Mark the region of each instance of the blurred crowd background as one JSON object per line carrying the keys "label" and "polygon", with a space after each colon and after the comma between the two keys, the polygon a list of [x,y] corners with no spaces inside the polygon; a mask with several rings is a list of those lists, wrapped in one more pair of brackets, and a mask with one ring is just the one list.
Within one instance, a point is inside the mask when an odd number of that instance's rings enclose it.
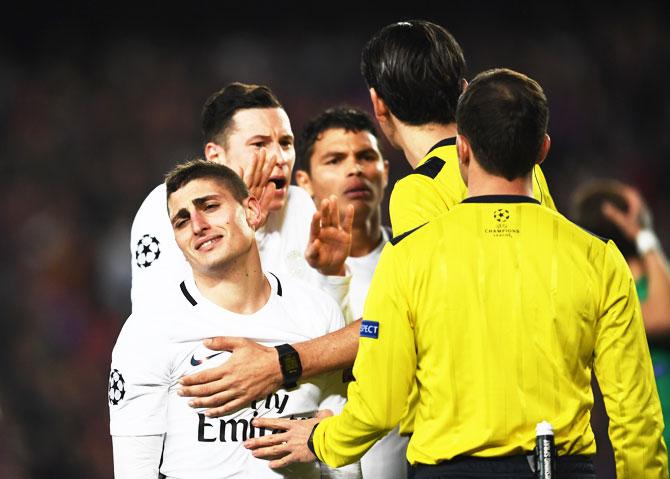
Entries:
{"label": "blurred crowd background", "polygon": [[[40,8],[15,4],[0,22],[0,214],[3,224],[0,247],[0,478],[112,478],[111,442],[108,433],[107,384],[111,349],[130,308],[130,225],[139,204],[172,165],[200,153],[199,111],[208,95],[232,80],[267,84],[279,95],[298,134],[305,121],[325,107],[346,103],[370,110],[367,91],[359,71],[360,49],[368,38],[385,24],[408,18],[424,18],[446,26],[465,50],[470,78],[482,70],[503,65],[523,72],[541,82],[550,100],[552,148],[544,169],[558,208],[567,213],[571,191],[581,182],[596,177],[616,178],[639,188],[654,214],[656,230],[667,252],[670,248],[670,97],[666,83],[670,73],[670,29],[659,3],[624,4],[592,2],[487,2],[475,0],[464,4],[413,2],[404,9],[342,2],[293,8],[265,1],[231,8],[224,2],[198,2],[193,6],[167,7],[157,2],[139,6],[54,5]],[[385,144],[384,153],[391,162],[392,182],[409,171],[402,156]],[[601,477],[612,472],[605,465]]]}

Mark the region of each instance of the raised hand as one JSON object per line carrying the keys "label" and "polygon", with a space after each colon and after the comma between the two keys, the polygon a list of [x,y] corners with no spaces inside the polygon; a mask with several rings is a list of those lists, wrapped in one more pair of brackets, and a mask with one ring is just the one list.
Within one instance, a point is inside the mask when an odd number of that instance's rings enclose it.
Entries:
{"label": "raised hand", "polygon": [[336,275],[343,276],[345,272],[344,263],[350,252],[352,239],[352,227],[354,215],[354,208],[352,204],[347,206],[342,222],[340,222],[340,215],[336,195],[322,200],[319,210],[314,213],[311,225],[309,242],[305,253],[305,257],[310,266],[316,269],[323,275]]}
{"label": "raised hand", "polygon": [[252,160],[250,165],[245,171],[241,166],[238,170],[239,175],[243,180],[249,190],[250,195],[258,199],[261,209],[261,220],[258,227],[263,226],[267,220],[269,212],[269,206],[272,200],[276,187],[274,183],[268,181],[275,166],[277,161],[276,155],[269,155],[266,148],[261,148]]}
{"label": "raised hand", "polygon": [[625,212],[609,202],[604,203],[602,209],[603,214],[611,221],[622,230],[622,231],[631,241],[635,241],[638,233],[643,229],[652,229],[652,224],[651,215],[642,198],[638,191],[631,187],[622,185],[620,193],[626,201],[629,209]]}

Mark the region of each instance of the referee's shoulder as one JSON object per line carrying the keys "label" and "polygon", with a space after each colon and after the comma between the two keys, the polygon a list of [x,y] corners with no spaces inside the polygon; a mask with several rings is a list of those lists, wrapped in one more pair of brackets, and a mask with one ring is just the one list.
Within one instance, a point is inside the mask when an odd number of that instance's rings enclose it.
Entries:
{"label": "referee's shoulder", "polygon": [[397,235],[389,240],[389,242],[392,246],[396,246],[416,232],[430,223],[426,222],[422,224],[403,233]]}

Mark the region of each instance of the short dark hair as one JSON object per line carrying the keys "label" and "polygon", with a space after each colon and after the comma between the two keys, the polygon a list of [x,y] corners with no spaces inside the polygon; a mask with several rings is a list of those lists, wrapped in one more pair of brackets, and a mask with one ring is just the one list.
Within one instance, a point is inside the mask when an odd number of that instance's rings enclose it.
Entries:
{"label": "short dark hair", "polygon": [[454,122],[457,103],[465,79],[466,65],[462,49],[453,36],[442,26],[423,20],[412,20],[395,23],[384,27],[369,40],[362,50],[361,63],[361,72],[369,88],[374,88],[378,96],[383,99],[393,115],[403,122],[412,125],[421,125],[429,123],[448,124]]}
{"label": "short dark hair", "polygon": [[578,187],[571,197],[570,212],[572,221],[591,232],[599,236],[613,240],[625,258],[638,257],[635,243],[627,238],[620,228],[602,213],[603,205],[608,202],[623,212],[627,213],[629,206],[621,191],[623,184],[615,180],[605,179],[595,179],[587,182]]}
{"label": "short dark hair", "polygon": [[225,146],[226,137],[234,115],[238,111],[243,109],[264,108],[284,108],[268,86],[233,82],[211,95],[206,101],[201,115],[202,131],[204,138],[204,143],[213,142]]}
{"label": "short dark hair", "polygon": [[233,170],[224,165],[198,158],[178,165],[166,174],[165,180],[167,197],[169,200],[170,195],[192,181],[199,179],[212,179],[218,182],[231,193],[235,200],[241,203],[249,196],[249,192],[245,183]]}
{"label": "short dark hair", "polygon": [[342,129],[348,132],[354,132],[367,131],[378,139],[378,134],[373,121],[369,115],[364,111],[354,107],[348,106],[337,106],[326,110],[309,120],[306,124],[296,142],[296,157],[297,169],[311,173],[311,158],[315,143],[323,132],[333,129]]}
{"label": "short dark hair", "polygon": [[534,80],[520,73],[507,69],[493,69],[478,74],[465,90],[459,101],[457,111],[457,132],[467,138],[474,154],[482,168],[487,172],[510,180],[524,176],[532,170],[538,159],[547,129],[549,115],[546,97],[540,85]]}

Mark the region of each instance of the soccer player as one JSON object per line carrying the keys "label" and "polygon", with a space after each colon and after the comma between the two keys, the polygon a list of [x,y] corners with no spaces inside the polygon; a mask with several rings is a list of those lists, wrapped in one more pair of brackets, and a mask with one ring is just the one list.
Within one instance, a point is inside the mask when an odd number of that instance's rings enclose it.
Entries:
{"label": "soccer player", "polygon": [[[333,195],[337,197],[340,211],[345,211],[348,205],[353,205],[355,210],[354,221],[352,228],[352,249],[346,264],[351,271],[350,298],[352,311],[355,317],[362,317],[365,300],[375,268],[384,246],[390,239],[390,233],[381,223],[381,204],[388,179],[388,162],[384,160],[380,151],[376,129],[371,118],[363,111],[349,107],[337,107],[326,110],[307,122],[296,143],[296,182],[309,193],[317,205],[324,199]],[[396,428],[371,448],[360,460],[363,478],[405,479],[406,475],[405,457],[408,438],[399,435]]]}
{"label": "soccer player", "polygon": [[[390,215],[393,234],[398,236],[446,212],[465,197],[467,189],[459,173],[455,142],[456,129],[455,112],[457,101],[466,84],[464,56],[460,46],[446,29],[428,21],[415,20],[387,25],[371,38],[362,50],[361,71],[368,86],[374,111],[382,131],[392,145],[402,150],[414,171],[396,183],[390,197]],[[272,350],[234,339],[219,338],[212,347],[236,351],[232,360],[222,369],[184,378],[185,393],[197,397],[194,402],[200,407],[210,407],[215,414],[228,412],[257,395],[267,394],[281,382],[277,358]],[[323,338],[295,345],[303,365],[303,376],[350,366],[354,360],[358,344],[360,320],[353,325]],[[545,206],[556,209],[541,170],[537,165],[533,170],[533,196]],[[401,426],[401,432],[411,434],[412,418],[408,415]],[[257,388],[262,383],[266,388]]]}
{"label": "soccer player", "polygon": [[[226,165],[243,176],[252,193],[262,203],[263,225],[256,232],[262,264],[268,270],[289,274],[318,285],[333,295],[346,310],[346,297],[350,277],[345,274],[344,262],[349,252],[353,208],[345,212],[342,224],[336,205],[328,199],[323,200],[318,214],[311,199],[302,189],[289,185],[295,159],[294,138],[288,116],[276,97],[267,86],[232,83],[210,96],[202,112],[202,127],[205,140],[204,151],[205,159]],[[188,266],[175,242],[171,227],[165,216],[166,204],[165,185],[161,184],[148,195],[136,215],[131,229],[132,273],[132,299],[133,311],[179,296],[178,282],[188,271]]]}
{"label": "soccer player", "polygon": [[[193,271],[180,282],[180,301],[154,305],[134,312],[124,325],[113,351],[110,381],[110,428],[113,439],[115,474],[117,478],[156,478],[159,471],[167,477],[221,478],[226,477],[275,478],[320,478],[318,466],[291,467],[275,472],[265,462],[254,458],[242,445],[244,440],[273,432],[250,424],[253,417],[310,417],[321,409],[338,409],[344,403],[342,374],[333,374],[298,383],[250,403],[233,415],[216,419],[190,407],[187,399],[178,395],[177,380],[183,375],[226,360],[229,354],[210,350],[202,345],[202,339],[222,333],[251,338],[276,349],[280,355],[289,347],[287,343],[316,337],[342,327],[344,322],[340,309],[333,299],[313,286],[280,273],[263,272],[255,234],[262,215],[259,204],[236,173],[224,166],[210,161],[197,160],[177,166],[166,178],[167,213],[177,245]],[[152,338],[151,346],[147,346],[147,338]]]}
{"label": "soccer player", "polygon": [[553,425],[558,456],[558,478],[595,478],[591,459],[596,447],[588,419],[593,400],[590,385],[592,367],[601,385],[610,421],[609,433],[614,447],[618,478],[668,477],[666,450],[662,437],[663,422],[634,282],[624,259],[613,242],[592,235],[533,198],[533,168],[545,159],[550,143],[547,133],[548,109],[545,94],[534,80],[505,68],[479,73],[460,98],[457,109],[459,169],[468,189],[467,198],[447,213],[392,241],[382,254],[366,302],[360,343],[347,403],[340,416],[302,421],[259,419],[254,425],[287,430],[268,438],[256,438],[246,441],[257,457],[285,457],[271,461],[272,468],[317,457],[334,466],[354,461],[401,419],[413,383],[418,384],[419,400],[407,455],[414,478],[497,477],[534,478],[532,454],[536,424],[546,419]]}

